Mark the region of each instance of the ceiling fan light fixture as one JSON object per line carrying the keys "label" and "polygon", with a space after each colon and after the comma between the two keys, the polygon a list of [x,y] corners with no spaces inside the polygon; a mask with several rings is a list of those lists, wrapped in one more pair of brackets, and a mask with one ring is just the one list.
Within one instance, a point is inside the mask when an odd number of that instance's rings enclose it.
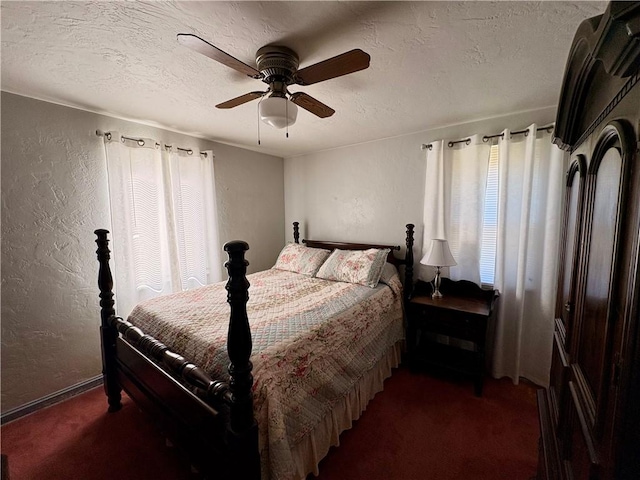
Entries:
{"label": "ceiling fan light fixture", "polygon": [[259,105],[259,112],[260,120],[269,125],[275,128],[280,129],[293,125],[296,121],[298,109],[297,105],[288,100],[287,98],[278,96],[272,96],[263,99]]}
{"label": "ceiling fan light fixture", "polygon": [[287,47],[279,45],[266,45],[260,48],[256,55],[256,68],[246,64],[196,35],[181,32],[177,37],[179,42],[187,47],[251,78],[261,81],[269,86],[268,91],[253,91],[216,105],[216,108],[225,109],[233,108],[258,98],[262,99],[258,109],[260,121],[279,129],[285,128],[295,123],[299,106],[319,118],[329,118],[336,111],[304,92],[289,93],[288,87],[294,84],[305,86],[314,84],[363,70],[369,67],[370,55],[358,48],[299,69],[299,58],[296,52]]}

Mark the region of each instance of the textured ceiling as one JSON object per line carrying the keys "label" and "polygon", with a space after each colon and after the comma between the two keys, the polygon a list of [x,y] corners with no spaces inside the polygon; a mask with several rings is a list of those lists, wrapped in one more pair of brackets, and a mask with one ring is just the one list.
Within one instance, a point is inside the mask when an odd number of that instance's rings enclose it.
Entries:
{"label": "textured ceiling", "polygon": [[[2,90],[145,123],[285,157],[511,113],[557,105],[566,60],[575,31],[583,19],[605,12],[606,2],[364,2],[207,2],[67,1],[45,2],[1,1]],[[266,44],[282,44],[298,52],[301,68],[352,49],[361,48],[372,56],[368,70],[290,91],[303,91],[337,110],[334,116],[322,120],[301,109],[287,139],[282,131],[261,124],[262,146],[257,146],[257,100],[229,110],[215,110],[214,105],[251,91],[264,90],[266,86],[177,43],[176,33],[195,33],[247,64],[255,65],[255,50]]]}

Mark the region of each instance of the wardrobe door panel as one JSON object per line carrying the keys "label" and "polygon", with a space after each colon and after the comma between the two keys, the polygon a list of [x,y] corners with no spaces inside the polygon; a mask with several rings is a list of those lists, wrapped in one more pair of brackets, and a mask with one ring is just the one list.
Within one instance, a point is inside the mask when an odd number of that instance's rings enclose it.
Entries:
{"label": "wardrobe door panel", "polygon": [[[564,328],[563,337],[566,332],[571,332],[571,321],[575,308],[575,294],[574,289],[577,261],[577,253],[582,225],[578,221],[582,212],[582,198],[584,186],[585,170],[585,160],[582,155],[578,155],[571,165],[567,173],[567,180],[565,196],[565,205],[562,241],[560,252],[560,265],[558,279],[559,292],[556,308],[556,316],[562,319]],[[564,343],[565,349],[569,346]]]}
{"label": "wardrobe door panel", "polygon": [[576,480],[583,479],[593,480],[600,478],[601,466],[601,461],[599,453],[599,443],[594,433],[594,408],[588,386],[580,368],[575,364],[570,367],[570,375],[571,379],[568,383],[569,398],[566,415],[568,419],[568,429],[564,451],[565,464],[570,473],[567,478]]}
{"label": "wardrobe door panel", "polygon": [[589,172],[589,187],[590,221],[584,229],[589,237],[587,260],[585,268],[583,305],[580,314],[580,335],[577,362],[587,383],[592,397],[591,401],[596,404],[601,404],[599,398],[606,372],[605,365],[611,365],[611,360],[606,358],[608,340],[610,335],[609,308],[610,287],[612,282],[615,242],[619,213],[619,202],[622,174],[622,158],[617,148],[605,148],[600,155],[594,157],[592,165],[593,171]]}
{"label": "wardrobe door panel", "polygon": [[556,319],[556,330],[554,334],[554,340],[552,352],[552,359],[550,373],[550,385],[549,390],[552,401],[551,409],[557,426],[560,432],[562,431],[562,425],[560,413],[565,407],[566,397],[566,386],[568,379],[569,362],[564,347],[564,337],[561,333],[563,327],[560,319]]}
{"label": "wardrobe door panel", "polygon": [[563,430],[562,425],[558,423],[561,411],[565,409],[567,373],[569,364],[569,343],[572,320],[575,308],[575,278],[577,266],[577,253],[580,240],[581,228],[580,218],[582,213],[584,186],[586,171],[586,162],[583,155],[577,155],[571,163],[566,175],[566,180],[561,241],[559,252],[558,285],[554,338],[550,376],[549,398],[551,404],[549,408],[553,415],[560,434]]}

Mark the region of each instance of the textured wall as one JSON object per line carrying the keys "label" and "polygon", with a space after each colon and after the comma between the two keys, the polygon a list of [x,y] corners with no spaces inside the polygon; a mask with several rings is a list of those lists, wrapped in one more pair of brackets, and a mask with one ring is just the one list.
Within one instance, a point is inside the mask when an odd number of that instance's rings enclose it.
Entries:
{"label": "textured wall", "polygon": [[[457,139],[477,133],[486,134],[498,133],[508,127],[515,131],[531,124],[547,125],[555,120],[555,108],[546,108],[538,110],[433,130],[285,159],[285,216],[287,225],[296,220],[301,221],[301,236],[314,239],[356,241],[404,245],[406,223],[416,224],[414,256],[417,264],[421,257],[423,208],[426,156],[419,146],[440,139]],[[285,235],[290,238],[289,232],[285,230]]]}
{"label": "textured wall", "polygon": [[109,227],[106,167],[102,139],[95,135],[95,130],[116,130],[127,135],[151,137],[174,145],[214,150],[221,243],[238,238],[250,243],[250,272],[272,266],[284,241],[283,159],[202,140],[147,126],[14,95],[2,92],[2,113],[2,313],[2,412],[6,411],[97,375],[101,369],[98,325],[97,267],[93,229]]}

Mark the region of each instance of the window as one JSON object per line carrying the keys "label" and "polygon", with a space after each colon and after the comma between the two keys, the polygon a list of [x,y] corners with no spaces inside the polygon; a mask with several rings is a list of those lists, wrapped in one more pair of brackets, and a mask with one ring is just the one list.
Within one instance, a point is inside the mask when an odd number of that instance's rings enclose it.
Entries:
{"label": "window", "polygon": [[485,197],[481,246],[480,267],[480,276],[482,285],[493,286],[495,278],[495,267],[497,240],[498,214],[498,177],[499,149],[498,145],[492,145],[490,153]]}
{"label": "window", "polygon": [[188,150],[165,147],[151,139],[131,139],[113,134],[106,141],[107,164],[112,225],[116,299],[119,313],[126,316],[138,302],[157,296],[198,287],[221,279],[214,186],[212,152],[199,153]]}

